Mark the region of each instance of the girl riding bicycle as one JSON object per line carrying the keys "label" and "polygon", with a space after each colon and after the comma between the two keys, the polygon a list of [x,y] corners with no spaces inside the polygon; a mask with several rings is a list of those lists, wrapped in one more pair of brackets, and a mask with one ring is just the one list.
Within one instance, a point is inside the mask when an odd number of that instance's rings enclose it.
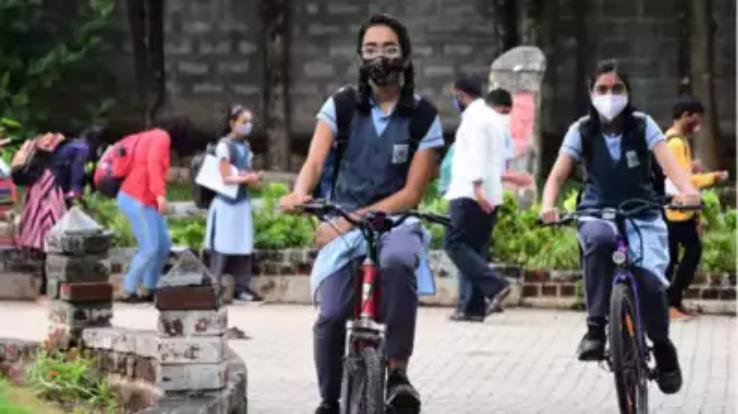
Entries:
{"label": "girl riding bicycle", "polygon": [[[564,138],[558,157],[549,175],[544,189],[541,216],[543,221],[549,223],[558,220],[559,214],[555,202],[562,184],[568,179],[576,162],[582,162],[586,172],[584,192],[578,208],[616,208],[625,200],[640,199],[656,202],[651,168],[652,154],[665,173],[676,185],[683,196],[683,204],[699,204],[699,194],[668,148],[663,134],[650,116],[635,111],[629,97],[632,90],[626,74],[616,60],[601,61],[589,83],[591,102],[589,114],[572,124]],[[660,211],[656,210],[639,217],[639,226],[643,242],[638,274],[646,331],[653,344],[657,370],[657,383],[664,393],[675,393],[681,388],[682,380],[676,349],[668,336],[669,322],[665,292],[668,285],[664,273],[669,261],[667,230]],[[616,245],[617,230],[611,222],[594,219],[580,222],[578,229],[582,248],[587,311],[587,330],[578,347],[578,358],[584,362],[604,359],[606,318],[608,312],[614,265],[611,258]]]}

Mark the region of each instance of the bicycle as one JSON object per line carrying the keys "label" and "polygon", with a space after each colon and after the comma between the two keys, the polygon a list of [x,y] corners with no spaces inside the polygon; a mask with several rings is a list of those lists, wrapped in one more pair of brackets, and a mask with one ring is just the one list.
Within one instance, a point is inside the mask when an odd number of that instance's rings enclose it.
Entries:
{"label": "bicycle", "polygon": [[[626,414],[642,414],[648,412],[648,381],[656,378],[656,368],[651,364],[653,349],[647,344],[643,319],[641,313],[639,285],[633,269],[643,258],[632,258],[629,254],[629,246],[624,225],[629,221],[641,235],[633,218],[649,211],[658,211],[671,202],[670,196],[662,203],[638,199],[626,200],[618,208],[584,209],[563,215],[554,225],[564,225],[587,217],[607,220],[615,222],[617,233],[616,248],[611,256],[615,266],[610,301],[608,343],[604,358],[609,370],[614,374],[620,412]],[[667,205],[667,208],[681,210],[699,210],[700,206]],[[633,204],[638,205],[626,211],[625,207]],[[643,240],[641,236],[641,252],[643,255]]]}
{"label": "bicycle", "polygon": [[404,223],[411,216],[446,226],[450,226],[450,220],[445,216],[413,210],[407,211],[394,218],[383,212],[373,211],[367,213],[360,218],[355,218],[336,204],[321,200],[317,200],[296,207],[300,211],[314,215],[324,222],[331,216],[341,216],[359,230],[367,245],[367,253],[360,270],[355,272],[355,300],[352,319],[347,322],[346,350],[341,397],[342,412],[346,414],[376,414],[385,413],[385,383],[387,372],[386,361],[383,355],[385,336],[385,328],[379,317],[379,305],[381,296],[379,254],[378,241],[381,235]]}

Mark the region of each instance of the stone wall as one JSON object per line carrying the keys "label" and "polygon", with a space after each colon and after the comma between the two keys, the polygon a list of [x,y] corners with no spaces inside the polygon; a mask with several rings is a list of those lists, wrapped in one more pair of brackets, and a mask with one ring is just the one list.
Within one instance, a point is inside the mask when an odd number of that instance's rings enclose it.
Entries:
{"label": "stone wall", "polygon": [[[418,91],[432,99],[439,106],[445,131],[452,134],[458,118],[449,103],[447,88],[459,70],[487,75],[491,62],[499,55],[495,16],[491,1],[445,0],[408,0],[401,2],[390,0],[310,0],[289,2],[289,103],[293,152],[304,153],[314,124],[314,116],[323,101],[339,86],[356,80],[356,33],[360,24],[370,13],[382,11],[396,15],[407,25],[412,39]],[[630,68],[634,102],[663,125],[669,121],[671,104],[676,97],[679,80],[677,60],[680,22],[673,0],[590,0],[584,12],[585,27],[576,24],[576,0],[547,0],[543,5],[544,21],[540,45],[549,61],[544,83],[542,128],[548,153],[554,152],[567,126],[583,112],[584,73],[577,73],[577,55],[583,57],[587,72],[601,57],[621,58]],[[262,27],[257,1],[213,0],[168,0],[165,12],[165,53],[167,99],[170,106],[191,116],[205,137],[217,134],[226,104],[237,102],[255,109],[257,122],[262,114],[264,75]],[[714,0],[714,15],[717,25],[715,49],[715,83],[722,130],[728,138],[735,135],[735,8],[735,0]],[[126,106],[132,89],[132,55],[130,41],[124,38],[121,51],[111,58],[118,82],[122,106]],[[258,133],[254,138],[256,152],[263,152],[267,144]],[[734,139],[726,139],[728,156],[734,156]],[[113,117],[129,117],[132,111],[122,108]],[[125,19],[125,4],[120,2],[119,20]]]}

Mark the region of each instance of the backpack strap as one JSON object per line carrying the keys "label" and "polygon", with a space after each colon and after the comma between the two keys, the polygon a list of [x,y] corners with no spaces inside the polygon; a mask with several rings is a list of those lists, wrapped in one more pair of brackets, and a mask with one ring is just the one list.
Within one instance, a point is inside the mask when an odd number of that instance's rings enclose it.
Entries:
{"label": "backpack strap", "polygon": [[341,88],[333,97],[336,114],[336,122],[337,132],[335,137],[333,146],[334,150],[333,163],[331,182],[331,195],[333,192],[341,164],[351,132],[351,127],[357,104],[357,97],[355,87],[348,85]]}
{"label": "backpack strap", "polygon": [[412,151],[416,150],[419,144],[426,135],[437,115],[437,110],[429,101],[422,97],[416,103],[409,126],[410,132]]}

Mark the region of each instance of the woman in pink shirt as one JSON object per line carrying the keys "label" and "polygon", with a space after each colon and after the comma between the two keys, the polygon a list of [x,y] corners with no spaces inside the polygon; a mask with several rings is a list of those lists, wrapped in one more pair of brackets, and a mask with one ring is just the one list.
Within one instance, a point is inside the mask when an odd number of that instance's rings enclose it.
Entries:
{"label": "woman in pink shirt", "polygon": [[[117,196],[117,201],[120,209],[130,222],[133,233],[138,243],[138,249],[131,262],[123,284],[124,294],[123,302],[151,301],[158,279],[167,259],[171,244],[164,214],[167,210],[166,193],[166,178],[170,163],[170,149],[186,139],[190,123],[185,119],[175,117],[161,122],[153,129],[137,133],[138,139],[133,149],[133,166],[123,182]],[[146,293],[142,296],[137,295],[139,284],[143,284]]]}

